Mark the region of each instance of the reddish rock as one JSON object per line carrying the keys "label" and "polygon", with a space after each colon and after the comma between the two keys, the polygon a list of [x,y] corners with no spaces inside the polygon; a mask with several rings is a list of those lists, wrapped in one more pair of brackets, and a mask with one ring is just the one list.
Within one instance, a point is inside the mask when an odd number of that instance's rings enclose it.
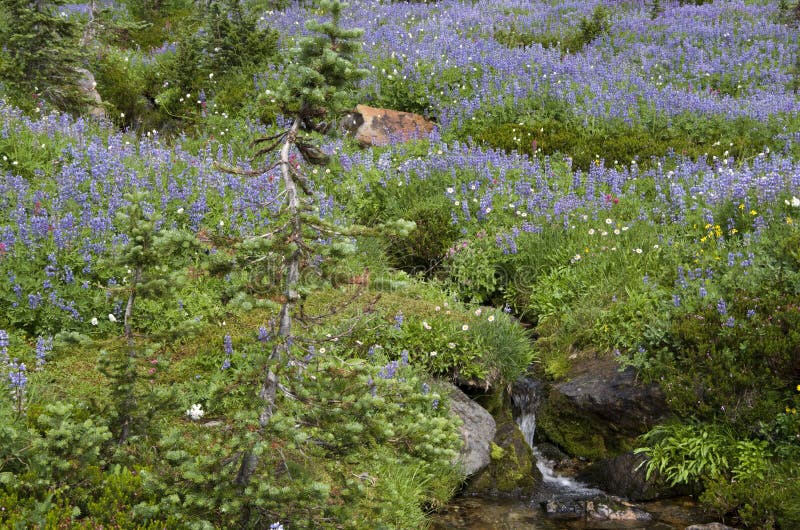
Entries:
{"label": "reddish rock", "polygon": [[384,145],[392,142],[405,141],[426,136],[433,130],[434,123],[422,116],[417,114],[387,109],[358,105],[355,111],[347,114],[343,119],[341,124],[343,129],[357,138],[362,145]]}

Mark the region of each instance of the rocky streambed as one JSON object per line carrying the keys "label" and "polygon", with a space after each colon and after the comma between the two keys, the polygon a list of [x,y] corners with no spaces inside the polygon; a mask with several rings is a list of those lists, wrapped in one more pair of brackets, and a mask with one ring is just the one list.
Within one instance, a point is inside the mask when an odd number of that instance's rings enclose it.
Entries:
{"label": "rocky streambed", "polygon": [[469,445],[461,459],[471,476],[461,495],[435,515],[433,529],[625,529],[670,530],[728,528],[701,511],[687,495],[689,491],[667,487],[655,477],[646,478],[643,456],[633,453],[638,436],[665,419],[667,408],[658,385],[642,385],[631,370],[621,372],[613,361],[596,360],[575,370],[567,382],[549,383],[531,377],[518,381],[509,392],[475,393],[471,400],[454,388],[454,410],[465,421],[461,431]]}

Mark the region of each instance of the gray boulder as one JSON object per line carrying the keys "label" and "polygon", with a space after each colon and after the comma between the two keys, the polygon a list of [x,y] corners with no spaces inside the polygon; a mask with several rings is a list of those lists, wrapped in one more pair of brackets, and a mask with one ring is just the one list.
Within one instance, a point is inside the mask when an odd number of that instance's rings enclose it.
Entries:
{"label": "gray boulder", "polygon": [[105,118],[105,111],[102,105],[102,99],[96,88],[97,84],[93,75],[90,71],[83,68],[77,68],[76,70],[80,76],[78,86],[82,95],[86,98],[88,105],[88,112],[90,116],[97,118]]}
{"label": "gray boulder", "polygon": [[457,415],[463,422],[460,428],[461,434],[464,444],[458,457],[457,462],[467,476],[473,475],[488,466],[491,460],[491,445],[496,433],[496,424],[491,414],[472,400],[455,386],[450,385],[450,408],[452,413]]}

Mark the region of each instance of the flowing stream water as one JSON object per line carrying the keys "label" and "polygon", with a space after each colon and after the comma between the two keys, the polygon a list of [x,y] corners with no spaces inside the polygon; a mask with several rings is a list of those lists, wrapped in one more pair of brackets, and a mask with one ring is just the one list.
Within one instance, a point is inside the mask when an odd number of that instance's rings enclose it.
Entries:
{"label": "flowing stream water", "polygon": [[572,502],[577,504],[583,501],[604,496],[604,492],[581,483],[568,476],[561,475],[554,470],[555,463],[544,456],[534,441],[538,400],[538,384],[530,379],[512,394],[516,415],[516,420],[525,439],[531,447],[543,478],[541,485],[530,499],[522,500],[493,497],[460,497],[438,512],[433,519],[431,529],[436,530],[544,530],[599,529],[682,530],[687,526],[707,519],[690,499],[683,498],[643,503],[637,505],[651,515],[653,519],[646,521],[593,520],[577,514],[548,515],[542,505],[557,498],[558,503],[568,506]]}

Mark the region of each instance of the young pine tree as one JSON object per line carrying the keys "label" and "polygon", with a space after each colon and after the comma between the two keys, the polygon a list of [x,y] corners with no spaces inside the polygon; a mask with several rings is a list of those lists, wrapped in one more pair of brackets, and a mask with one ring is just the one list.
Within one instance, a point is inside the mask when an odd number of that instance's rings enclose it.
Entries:
{"label": "young pine tree", "polygon": [[[313,242],[326,237],[340,240],[348,235],[346,228],[332,226],[314,214],[310,204],[310,183],[292,151],[296,149],[307,163],[327,164],[327,157],[304,137],[300,127],[312,128],[320,120],[331,119],[346,106],[350,92],[366,72],[354,66],[353,59],[360,46],[356,39],[363,33],[359,30],[345,29],[340,26],[341,16],[346,4],[336,0],[321,0],[318,6],[326,19],[306,21],[306,27],[312,33],[298,40],[298,46],[291,50],[292,59],[287,69],[287,78],[276,98],[289,122],[288,130],[267,138],[256,139],[255,144],[270,142],[255,155],[278,155],[276,164],[281,170],[284,197],[276,225],[282,227],[269,235],[270,249],[283,255],[283,300],[277,323],[277,338],[270,355],[269,366],[278,366],[290,355],[293,341],[292,314],[301,297],[301,264],[316,253],[330,255],[347,245],[330,245],[324,250]],[[262,403],[259,418],[260,429],[264,431],[273,415],[279,376],[270,367],[260,384],[259,398]],[[240,467],[234,483],[245,488],[256,470],[258,447],[242,452]],[[261,169],[249,173],[261,174],[267,170]]]}
{"label": "young pine tree", "polygon": [[[120,231],[129,237],[116,259],[116,265],[130,271],[126,283],[115,290],[126,299],[122,325],[125,345],[121,350],[104,352],[100,361],[100,369],[108,378],[111,384],[112,427],[116,430],[118,442],[123,443],[141,427],[146,424],[156,411],[155,402],[170,397],[152,395],[149,388],[140,381],[141,364],[144,357],[151,352],[147,349],[159,345],[152,339],[174,340],[174,336],[191,330],[194,324],[192,320],[178,323],[159,337],[149,336],[145,342],[137,331],[136,320],[136,302],[143,300],[165,300],[169,302],[174,293],[185,281],[180,264],[200,246],[195,237],[185,231],[160,229],[158,215],[147,213],[147,195],[141,191],[124,195],[129,204],[117,213],[116,221]],[[147,406],[143,406],[142,401],[148,401]]]}

